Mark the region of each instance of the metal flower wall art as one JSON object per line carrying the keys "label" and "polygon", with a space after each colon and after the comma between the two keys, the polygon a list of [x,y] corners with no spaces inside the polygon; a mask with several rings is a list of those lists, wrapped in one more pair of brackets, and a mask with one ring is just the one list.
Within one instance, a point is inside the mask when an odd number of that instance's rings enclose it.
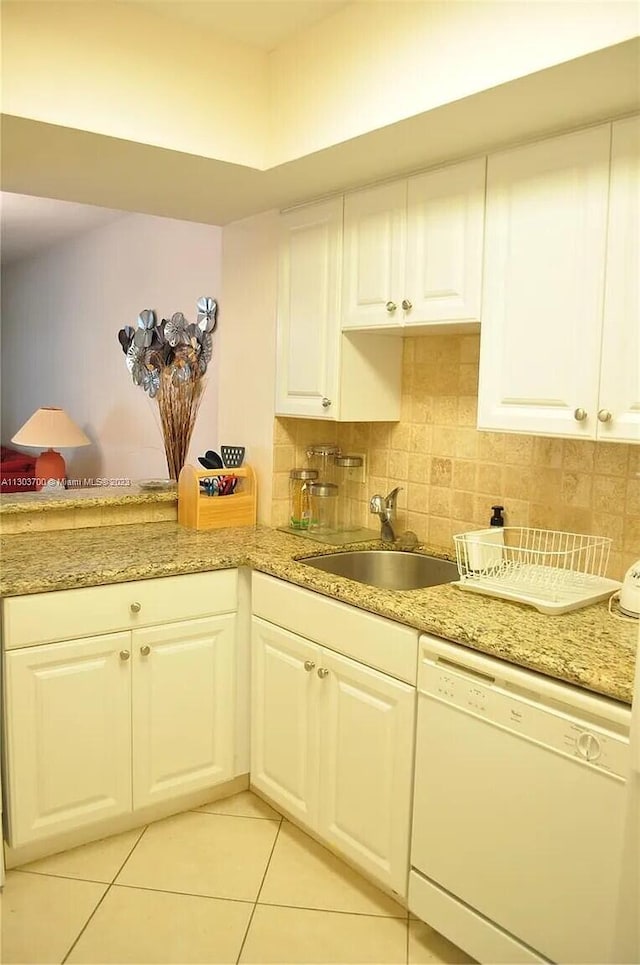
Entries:
{"label": "metal flower wall art", "polygon": [[158,322],[154,309],[145,309],[138,315],[136,327],[126,326],[119,331],[118,339],[126,357],[126,364],[135,385],[141,386],[150,397],[157,399],[170,478],[177,480],[185,461],[204,387],[203,378],[213,354],[213,334],[217,325],[217,301],[204,295],[196,302],[197,317],[195,323],[189,323],[180,311]]}

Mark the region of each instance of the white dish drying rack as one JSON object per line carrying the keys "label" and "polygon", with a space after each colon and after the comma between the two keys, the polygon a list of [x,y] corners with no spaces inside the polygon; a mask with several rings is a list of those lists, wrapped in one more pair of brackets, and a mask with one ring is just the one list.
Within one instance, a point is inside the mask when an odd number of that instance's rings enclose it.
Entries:
{"label": "white dish drying rack", "polygon": [[495,527],[490,530],[474,531],[453,536],[460,580],[453,584],[464,590],[532,605],[542,613],[557,614],[568,612],[607,598],[620,587],[621,583],[606,578],[611,542],[611,538],[524,527]]}

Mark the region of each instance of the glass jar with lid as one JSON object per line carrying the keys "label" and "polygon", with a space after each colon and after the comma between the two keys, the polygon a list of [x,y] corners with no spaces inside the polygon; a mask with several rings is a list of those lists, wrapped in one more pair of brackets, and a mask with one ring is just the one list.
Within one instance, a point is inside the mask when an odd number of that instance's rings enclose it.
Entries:
{"label": "glass jar with lid", "polygon": [[310,500],[308,488],[309,484],[318,478],[318,470],[306,468],[292,468],[289,475],[289,524],[291,528],[298,530],[305,530],[309,528],[310,512]]}
{"label": "glass jar with lid", "polygon": [[308,490],[310,501],[310,516],[308,529],[310,534],[324,535],[337,532],[337,518],[338,486],[334,483],[319,480],[308,483]]}
{"label": "glass jar with lid", "polygon": [[349,455],[337,455],[335,459],[336,471],[340,489],[338,501],[337,522],[338,530],[342,532],[349,532],[360,528],[361,524],[359,520],[359,504],[357,498],[357,489],[361,479],[363,460],[361,456]]}
{"label": "glass jar with lid", "polygon": [[335,458],[340,455],[340,447],[334,444],[318,444],[308,446],[306,453],[309,464],[309,468],[314,469],[318,472],[318,481],[322,482],[335,483]]}

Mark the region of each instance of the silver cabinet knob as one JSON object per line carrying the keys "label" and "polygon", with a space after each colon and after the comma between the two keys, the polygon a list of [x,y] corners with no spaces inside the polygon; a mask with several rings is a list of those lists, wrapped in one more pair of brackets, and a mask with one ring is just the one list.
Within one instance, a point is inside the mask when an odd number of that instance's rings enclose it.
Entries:
{"label": "silver cabinet knob", "polygon": [[386,311],[391,314],[392,313],[396,311],[397,307],[396,303],[390,300],[386,302]]}
{"label": "silver cabinet knob", "polygon": [[327,677],[329,674],[329,670],[321,667],[317,670],[317,674],[319,678],[323,679]]}
{"label": "silver cabinet knob", "polygon": [[314,669],[316,665],[313,661],[309,660],[305,660],[304,663],[304,667],[305,671],[310,672]]}
{"label": "silver cabinet knob", "polygon": [[412,303],[409,299],[404,299],[401,304],[404,311],[410,311],[412,308]]}
{"label": "silver cabinet knob", "polygon": [[606,409],[602,409],[598,411],[597,418],[602,423],[606,423],[612,420],[612,412]]}
{"label": "silver cabinet knob", "polygon": [[141,610],[141,603],[137,602],[133,602],[130,606],[130,609],[132,613],[139,613]]}
{"label": "silver cabinet knob", "polygon": [[577,421],[584,421],[587,417],[587,411],[582,408],[576,408],[574,411],[574,419]]}
{"label": "silver cabinet knob", "polygon": [[140,654],[143,656],[147,656],[151,653],[151,649],[149,645],[142,645],[140,648]]}
{"label": "silver cabinet knob", "polygon": [[130,656],[130,651],[126,650],[121,650],[119,654],[121,661],[125,661],[129,660]]}
{"label": "silver cabinet knob", "polygon": [[326,397],[322,399],[322,407],[326,409],[330,407],[332,403],[331,404],[331,400]]}

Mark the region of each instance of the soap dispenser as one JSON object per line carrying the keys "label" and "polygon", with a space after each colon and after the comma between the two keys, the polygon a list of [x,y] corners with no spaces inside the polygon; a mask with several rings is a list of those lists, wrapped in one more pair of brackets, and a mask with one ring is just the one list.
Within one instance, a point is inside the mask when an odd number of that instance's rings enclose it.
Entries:
{"label": "soap dispenser", "polygon": [[501,565],[503,559],[504,537],[504,519],[502,515],[504,507],[499,505],[491,506],[493,514],[490,519],[490,528],[476,531],[466,534],[465,540],[467,560],[469,568],[474,571],[490,571]]}

